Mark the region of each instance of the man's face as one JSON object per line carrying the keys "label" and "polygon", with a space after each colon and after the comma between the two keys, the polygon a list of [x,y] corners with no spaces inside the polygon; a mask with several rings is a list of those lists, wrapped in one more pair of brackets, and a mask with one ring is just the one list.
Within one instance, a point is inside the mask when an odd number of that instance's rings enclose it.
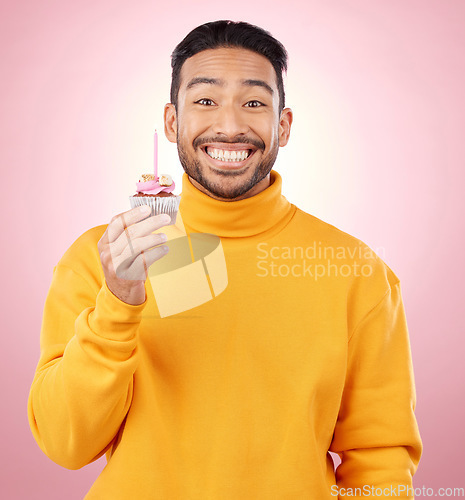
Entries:
{"label": "man's face", "polygon": [[238,48],[217,48],[203,51],[186,60],[181,69],[181,79],[178,97],[177,114],[173,104],[165,105],[165,134],[171,142],[176,142],[181,163],[193,184],[202,191],[214,198],[229,201],[245,198],[256,194],[269,186],[269,175],[277,156],[279,146],[287,145],[292,119],[292,111],[287,108],[279,115],[279,98],[275,70],[267,58],[251,51]]}

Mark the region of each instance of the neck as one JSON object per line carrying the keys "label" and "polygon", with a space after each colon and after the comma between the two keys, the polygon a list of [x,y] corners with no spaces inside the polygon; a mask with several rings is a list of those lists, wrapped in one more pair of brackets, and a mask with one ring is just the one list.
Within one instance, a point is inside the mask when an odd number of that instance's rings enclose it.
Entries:
{"label": "neck", "polygon": [[186,231],[191,232],[209,233],[222,237],[236,238],[253,236],[276,230],[288,221],[293,214],[295,209],[281,193],[282,179],[276,171],[272,170],[268,178],[262,180],[269,184],[254,195],[251,189],[242,199],[224,200],[215,198],[200,188],[184,172],[181,197],[179,209]]}

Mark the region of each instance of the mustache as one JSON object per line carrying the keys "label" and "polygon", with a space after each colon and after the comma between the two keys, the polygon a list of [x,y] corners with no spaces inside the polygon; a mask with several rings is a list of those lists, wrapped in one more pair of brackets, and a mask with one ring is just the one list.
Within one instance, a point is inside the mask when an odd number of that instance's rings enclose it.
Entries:
{"label": "mustache", "polygon": [[248,144],[252,145],[256,148],[261,150],[265,150],[265,145],[263,141],[259,140],[255,140],[247,137],[239,136],[231,140],[224,136],[219,136],[214,138],[198,138],[193,141],[193,145],[194,149],[196,149],[204,144],[213,143],[222,143],[233,144],[237,143],[244,144]]}

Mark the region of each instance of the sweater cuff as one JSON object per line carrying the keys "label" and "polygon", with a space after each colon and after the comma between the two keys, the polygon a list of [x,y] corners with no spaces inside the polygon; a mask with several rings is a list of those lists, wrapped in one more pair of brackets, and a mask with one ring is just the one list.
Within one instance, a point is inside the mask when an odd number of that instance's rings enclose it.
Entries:
{"label": "sweater cuff", "polygon": [[88,319],[90,328],[98,335],[107,339],[124,341],[135,337],[137,333],[142,317],[143,310],[147,304],[147,295],[145,300],[142,304],[136,305],[132,305],[124,302],[114,295],[108,287],[105,279],[96,299],[96,304],[94,309]]}

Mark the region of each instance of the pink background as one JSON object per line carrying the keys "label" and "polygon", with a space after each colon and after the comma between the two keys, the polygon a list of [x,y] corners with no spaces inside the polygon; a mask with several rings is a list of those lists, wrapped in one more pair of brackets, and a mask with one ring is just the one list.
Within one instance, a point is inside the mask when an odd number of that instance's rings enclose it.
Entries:
{"label": "pink background", "polygon": [[[290,142],[280,153],[275,169],[282,174],[285,196],[299,207],[357,237],[376,250],[401,279],[410,332],[417,389],[417,415],[425,450],[414,484],[434,488],[463,486],[464,409],[463,213],[465,103],[464,2],[460,0],[294,1],[236,1],[221,5],[217,0],[170,2],[103,0],[2,1],[0,54],[3,66],[0,90],[1,212],[4,218],[3,260],[1,389],[3,398],[1,472],[2,499],[81,499],[106,463],[102,459],[78,471],[65,470],[48,459],[35,444],[27,423],[26,402],[39,354],[39,337],[42,309],[55,263],[78,236],[88,228],[109,222],[112,215],[129,209],[128,200],[139,174],[152,169],[152,128],[162,129],[163,105],[169,100],[170,54],[178,42],[196,25],[219,19],[243,20],[264,27],[284,43],[290,55],[287,83],[287,102],[295,116]],[[160,168],[172,174],[179,184],[182,172],[175,148],[160,132]]]}

